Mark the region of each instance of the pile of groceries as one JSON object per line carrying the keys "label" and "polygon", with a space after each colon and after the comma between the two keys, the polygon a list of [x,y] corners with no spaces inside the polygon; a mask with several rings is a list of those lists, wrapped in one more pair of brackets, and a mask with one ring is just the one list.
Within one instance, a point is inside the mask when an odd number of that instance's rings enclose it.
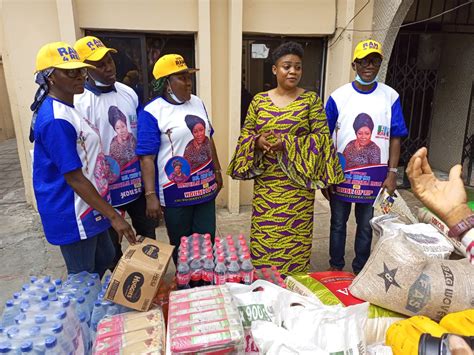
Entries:
{"label": "pile of groceries", "polygon": [[255,269],[252,264],[247,240],[243,235],[216,237],[214,242],[209,234],[194,234],[180,238],[176,276],[171,281],[165,276],[173,250],[173,246],[147,238],[127,249],[113,273],[100,280],[98,275],[83,273],[70,275],[64,280],[35,276],[7,301],[0,319],[0,354],[161,354],[244,354],[248,355],[269,354],[346,354],[413,355],[450,354],[449,345],[455,335],[460,336],[468,347],[474,348],[474,267],[466,257],[465,247],[447,237],[447,232],[427,210],[421,210],[418,217],[413,216],[399,195],[394,195],[389,202],[383,200],[371,222],[376,243],[366,265],[358,275],[342,271],[329,271],[282,275],[276,267]]}

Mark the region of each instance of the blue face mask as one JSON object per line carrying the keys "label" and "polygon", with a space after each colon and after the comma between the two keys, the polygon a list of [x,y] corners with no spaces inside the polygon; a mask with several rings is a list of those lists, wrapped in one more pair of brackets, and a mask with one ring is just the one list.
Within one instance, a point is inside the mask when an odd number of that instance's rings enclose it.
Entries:
{"label": "blue face mask", "polygon": [[365,81],[357,74],[355,78],[355,82],[356,81],[360,84],[366,86],[370,85],[378,81],[378,76],[375,77],[372,81],[368,82]]}

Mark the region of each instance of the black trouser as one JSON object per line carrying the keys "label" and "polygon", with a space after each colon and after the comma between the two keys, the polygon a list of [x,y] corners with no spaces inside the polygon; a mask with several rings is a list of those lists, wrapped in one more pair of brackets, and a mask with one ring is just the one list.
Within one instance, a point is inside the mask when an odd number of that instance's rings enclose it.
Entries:
{"label": "black trouser", "polygon": [[[117,208],[128,213],[131,219],[133,228],[134,228],[137,235],[143,236],[156,239],[155,229],[159,224],[158,220],[151,219],[146,216],[146,200],[143,193],[138,199]],[[109,228],[109,233],[116,252],[113,270],[123,254],[119,240],[118,235],[113,228]]]}
{"label": "black trouser", "polygon": [[215,200],[213,200],[208,202],[190,206],[180,207],[164,207],[164,215],[165,223],[170,242],[171,245],[175,246],[173,253],[173,260],[177,266],[178,250],[180,239],[183,236],[188,236],[194,233],[204,234],[209,233],[214,244],[215,231],[216,229],[216,217]]}

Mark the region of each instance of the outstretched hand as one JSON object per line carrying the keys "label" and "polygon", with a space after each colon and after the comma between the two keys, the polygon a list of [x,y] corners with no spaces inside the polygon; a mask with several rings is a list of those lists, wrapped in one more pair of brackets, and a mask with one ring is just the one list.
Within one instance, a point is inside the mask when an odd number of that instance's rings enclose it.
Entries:
{"label": "outstretched hand", "polygon": [[461,177],[461,173],[462,169],[461,165],[456,165],[451,168],[448,181],[441,181],[436,178],[428,162],[426,148],[421,148],[414,154],[410,160],[406,171],[411,184],[412,190],[416,197],[420,199],[423,204],[445,221],[450,213],[459,207],[467,203],[467,197]]}

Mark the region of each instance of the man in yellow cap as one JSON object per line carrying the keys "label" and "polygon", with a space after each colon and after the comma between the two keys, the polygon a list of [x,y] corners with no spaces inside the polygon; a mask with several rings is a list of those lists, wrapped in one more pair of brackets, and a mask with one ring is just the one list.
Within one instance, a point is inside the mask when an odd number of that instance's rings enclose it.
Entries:
{"label": "man in yellow cap", "polygon": [[[87,36],[78,40],[74,47],[81,58],[86,63],[93,65],[93,68],[89,68],[84,93],[75,97],[75,107],[97,126],[101,136],[103,149],[105,153],[110,172],[108,179],[112,205],[130,216],[134,227],[138,235],[155,238],[155,229],[159,222],[146,217],[146,204],[141,181],[141,173],[139,160],[135,153],[136,143],[137,118],[140,105],[137,95],[134,90],[126,85],[116,81],[116,66],[110,53],[118,53],[115,49],[106,47],[101,40],[92,36]],[[114,230],[109,230],[116,250],[116,264],[122,255],[121,243],[122,236],[116,234]]]}
{"label": "man in yellow cap", "polygon": [[346,179],[343,183],[337,185],[326,194],[330,201],[331,213],[330,244],[330,270],[342,270],[345,265],[344,261],[346,234],[346,224],[354,202],[357,227],[355,239],[355,258],[352,263],[353,272],[358,273],[363,268],[370,254],[372,238],[372,230],[369,222],[373,215],[373,203],[382,188],[391,194],[396,190],[397,170],[400,152],[401,137],[408,135],[401,107],[398,93],[387,85],[378,82],[377,77],[383,59],[382,46],[378,41],[368,39],[358,43],[354,52],[352,67],[356,74],[355,80],[335,90],[327,101],[326,108],[328,123]]}

